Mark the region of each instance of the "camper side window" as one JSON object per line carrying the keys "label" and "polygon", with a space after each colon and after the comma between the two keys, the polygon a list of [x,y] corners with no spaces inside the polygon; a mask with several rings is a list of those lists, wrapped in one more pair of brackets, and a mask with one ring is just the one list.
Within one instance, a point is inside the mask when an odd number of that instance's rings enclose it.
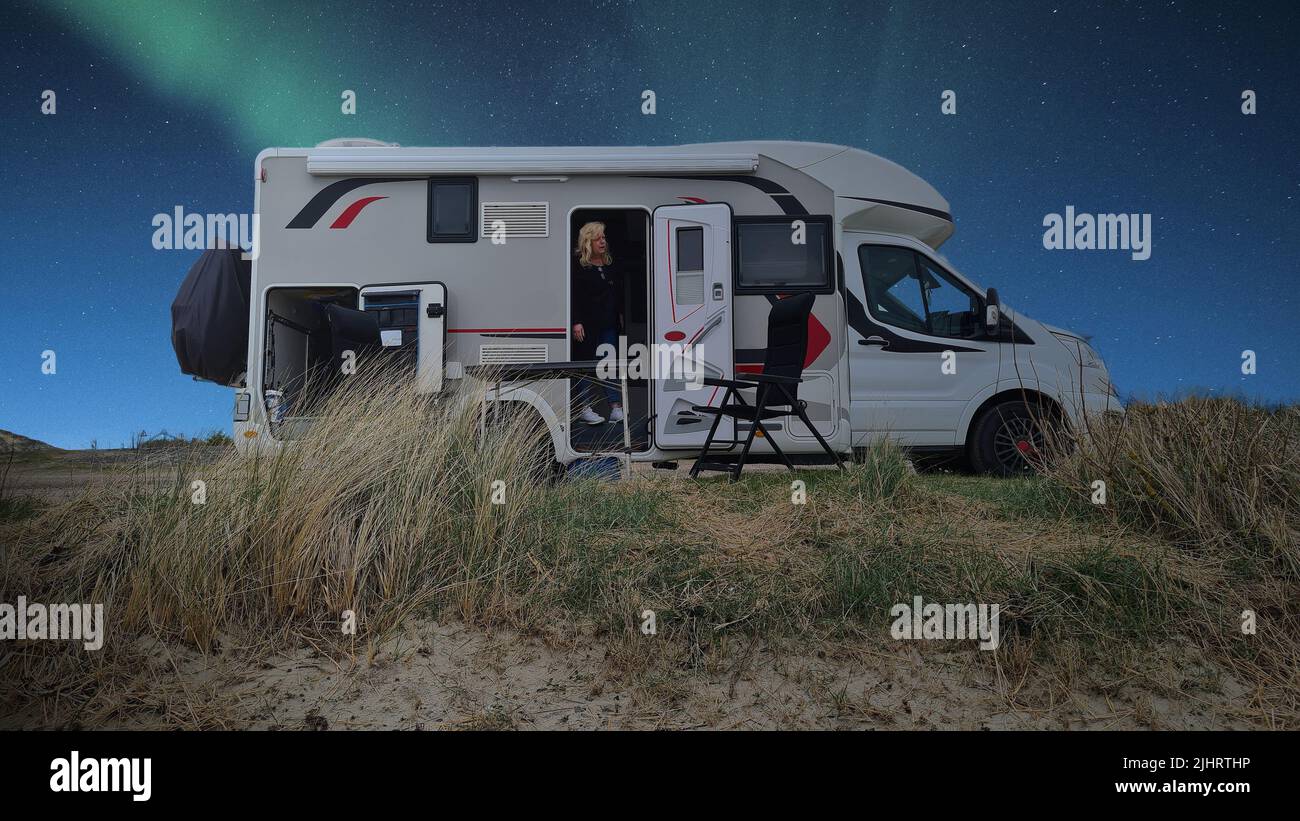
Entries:
{"label": "camper side window", "polygon": [[799,216],[795,217],[735,217],[735,247],[736,293],[773,294],[807,291],[822,293],[832,293],[831,262],[834,256],[831,241],[830,218],[823,216]]}
{"label": "camper side window", "polygon": [[475,242],[477,238],[477,179],[473,177],[449,177],[445,178],[430,178],[428,184],[428,226],[427,241],[431,243],[444,242]]}

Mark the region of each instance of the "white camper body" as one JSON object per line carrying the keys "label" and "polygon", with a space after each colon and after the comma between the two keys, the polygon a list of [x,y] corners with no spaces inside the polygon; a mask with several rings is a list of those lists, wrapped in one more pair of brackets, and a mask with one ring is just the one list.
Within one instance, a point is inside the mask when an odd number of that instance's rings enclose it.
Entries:
{"label": "white camper body", "polygon": [[[844,453],[887,435],[912,448],[959,450],[974,447],[973,435],[1016,439],[1016,431],[978,423],[1003,401],[1038,402],[1072,422],[1116,404],[1104,365],[1080,337],[1033,321],[1003,306],[1000,330],[985,327],[988,294],[936,252],[954,230],[947,203],[928,183],[888,160],[845,146],[791,142],[747,142],[639,148],[405,148],[363,141],[339,141],[318,147],[265,149],[254,165],[258,237],[252,272],[247,374],[236,400],[235,440],[242,448],[275,447],[295,431],[287,397],[312,361],[317,329],[302,307],[310,299],[381,313],[385,344],[408,347],[419,389],[437,393],[484,366],[517,376],[491,389],[494,400],[524,403],[546,422],[559,463],[614,450],[636,461],[673,460],[695,456],[709,427],[689,406],[719,401],[718,392],[663,378],[628,385],[628,432],[576,425],[572,381],[557,375],[573,362],[572,275],[577,229],[587,221],[604,221],[614,257],[626,276],[627,343],[700,346],[708,373],[728,378],[762,369],[768,309],[785,293],[815,293],[801,395],[810,418],[833,448]],[[766,425],[788,455],[822,453],[810,431],[788,417]],[[761,438],[752,453],[772,453]]]}

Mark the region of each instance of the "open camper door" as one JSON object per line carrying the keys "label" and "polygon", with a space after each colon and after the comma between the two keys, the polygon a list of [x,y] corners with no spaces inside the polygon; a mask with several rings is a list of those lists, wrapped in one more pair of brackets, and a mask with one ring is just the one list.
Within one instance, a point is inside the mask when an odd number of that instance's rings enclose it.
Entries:
{"label": "open camper door", "polygon": [[[703,376],[726,379],[734,378],[734,363],[731,229],[731,207],[724,203],[660,206],[654,210],[653,344],[652,353],[656,369],[653,381],[654,417],[653,438],[660,448],[688,448],[702,446],[714,417],[692,411],[692,406],[719,402],[724,391],[708,386],[693,388],[682,375],[683,356],[695,363],[701,361]],[[734,438],[734,421],[723,416],[715,438]]]}
{"label": "open camper door", "polygon": [[442,390],[444,375],[445,329],[447,310],[446,290],[443,283],[414,283],[366,287],[360,291],[361,310],[378,315],[381,343],[386,350],[396,349],[398,360],[407,360],[416,380],[417,393],[436,393]]}

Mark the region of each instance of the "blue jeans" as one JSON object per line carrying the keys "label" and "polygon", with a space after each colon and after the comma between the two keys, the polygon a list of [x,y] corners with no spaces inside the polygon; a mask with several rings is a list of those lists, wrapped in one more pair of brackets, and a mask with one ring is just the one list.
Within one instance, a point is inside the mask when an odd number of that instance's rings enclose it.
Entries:
{"label": "blue jeans", "polygon": [[[580,384],[578,393],[579,405],[594,405],[601,396],[602,390],[605,397],[611,405],[623,403],[621,388],[616,382],[612,385],[604,383],[599,383],[591,379],[584,379]],[[616,328],[602,328],[596,335],[596,342],[597,348],[601,345],[607,344],[613,347],[617,356],[618,335]]]}

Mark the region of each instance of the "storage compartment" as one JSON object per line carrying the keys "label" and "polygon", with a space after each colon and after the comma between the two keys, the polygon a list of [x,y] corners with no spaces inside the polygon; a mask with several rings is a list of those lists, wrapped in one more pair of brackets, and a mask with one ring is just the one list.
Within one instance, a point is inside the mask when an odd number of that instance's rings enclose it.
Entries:
{"label": "storage compartment", "polygon": [[[830,437],[834,435],[839,411],[835,381],[830,374],[805,372],[803,376],[804,382],[798,387],[798,398],[806,403],[805,413],[823,437]],[[816,440],[813,434],[798,417],[793,415],[781,418],[790,437],[797,440]]]}
{"label": "storage compartment", "polygon": [[341,375],[344,351],[352,351],[359,356],[369,347],[378,345],[379,335],[375,320],[357,310],[358,293],[355,288],[280,288],[268,292],[265,325],[263,395],[273,435],[282,438],[293,438],[302,433],[314,410],[325,397]]}

